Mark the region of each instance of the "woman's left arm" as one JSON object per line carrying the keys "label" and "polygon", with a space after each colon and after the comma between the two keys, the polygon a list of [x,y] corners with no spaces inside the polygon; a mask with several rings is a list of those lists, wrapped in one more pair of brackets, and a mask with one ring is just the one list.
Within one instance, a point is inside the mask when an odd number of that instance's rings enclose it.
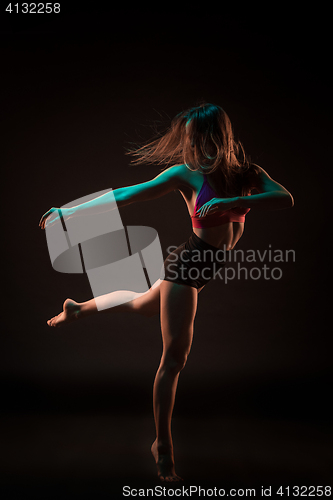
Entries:
{"label": "woman's left arm", "polygon": [[[53,207],[44,214],[39,222],[39,226],[43,229],[47,226],[59,221],[62,216],[66,222],[68,218],[79,215],[91,215],[105,212],[137,202],[156,199],[166,194],[184,184],[188,170],[184,165],[176,165],[165,170],[151,180],[139,184],[126,187],[117,188],[89,201],[73,207],[60,209]],[[53,218],[47,219],[53,214]]]}
{"label": "woman's left arm", "polygon": [[294,205],[294,201],[290,192],[280,184],[272,179],[265,170],[258,166],[259,172],[256,177],[255,184],[253,187],[258,193],[250,196],[242,196],[234,198],[234,207],[254,208],[266,210],[276,210],[289,208]]}
{"label": "woman's left arm", "polygon": [[231,209],[239,207],[246,208],[253,208],[265,210],[276,210],[289,208],[294,205],[294,201],[292,195],[280,184],[272,179],[265,170],[256,165],[258,172],[253,182],[252,189],[257,191],[259,194],[226,198],[213,198],[202,206],[196,213],[197,216],[204,217],[217,211],[224,212]]}

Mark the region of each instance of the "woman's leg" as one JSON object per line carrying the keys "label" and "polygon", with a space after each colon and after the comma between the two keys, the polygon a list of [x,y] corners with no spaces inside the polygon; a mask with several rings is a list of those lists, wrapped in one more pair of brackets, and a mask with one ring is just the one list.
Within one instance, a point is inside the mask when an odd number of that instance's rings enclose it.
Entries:
{"label": "woman's leg", "polygon": [[197,290],[189,286],[164,281],[160,286],[160,303],[163,350],[161,361],[155,378],[153,400],[156,431],[156,439],[152,447],[152,452],[156,461],[160,478],[165,481],[176,481],[180,479],[175,473],[173,447],[171,432],[171,420],[179,374],[185,365],[191,347],[193,334],[193,325],[197,307]]}
{"label": "woman's leg", "polygon": [[[137,313],[148,317],[153,316],[159,313],[160,303],[160,288],[161,280],[157,280],[149,291],[142,293],[138,293],[130,291],[116,291],[86,302],[78,303],[71,299],[67,299],[63,305],[63,311],[58,315],[47,321],[48,326],[59,327],[90,315],[101,313],[111,313],[124,312]],[[100,311],[96,305],[103,305],[104,309]],[[126,302],[123,302],[125,297]]]}

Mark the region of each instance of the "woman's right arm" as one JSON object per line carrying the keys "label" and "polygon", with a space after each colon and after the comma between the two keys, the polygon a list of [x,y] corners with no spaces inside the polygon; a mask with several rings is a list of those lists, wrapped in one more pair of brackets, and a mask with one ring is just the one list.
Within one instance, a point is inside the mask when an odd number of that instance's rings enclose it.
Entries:
{"label": "woman's right arm", "polygon": [[[66,209],[61,210],[65,219],[76,215],[95,214],[105,212],[113,209],[117,207],[122,207],[137,202],[150,200],[158,198],[178,188],[184,184],[185,175],[189,170],[183,165],[179,165],[168,168],[151,180],[146,182],[131,186],[114,189],[88,202]],[[47,219],[54,211],[59,209],[53,207],[42,216],[39,224],[42,229],[45,229]]]}
{"label": "woman's right arm", "polygon": [[161,197],[170,192],[177,189],[184,184],[185,175],[189,170],[183,165],[178,165],[169,168],[164,171],[151,180],[143,183],[131,186],[119,188],[114,190],[113,193],[118,206],[119,207],[142,201],[147,201]]}

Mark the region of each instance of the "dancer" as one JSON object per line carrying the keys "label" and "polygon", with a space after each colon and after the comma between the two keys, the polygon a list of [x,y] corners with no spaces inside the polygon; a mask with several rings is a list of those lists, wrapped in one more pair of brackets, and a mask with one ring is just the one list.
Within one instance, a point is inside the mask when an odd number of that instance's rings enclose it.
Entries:
{"label": "dancer", "polygon": [[[151,316],[160,313],[163,351],[159,367],[154,381],[153,402],[156,437],[151,449],[156,462],[159,480],[171,482],[182,479],[175,473],[174,452],[171,431],[171,421],[179,375],[185,364],[190,351],[193,335],[193,325],[197,307],[198,294],[213,277],[215,272],[225,264],[229,251],[235,247],[243,232],[246,213],[251,209],[273,210],[284,209],[293,206],[293,197],[282,185],[275,181],[259,166],[252,163],[246,156],[240,142],[235,140],[229,117],[220,106],[204,102],[179,114],[172,120],[171,125],[163,135],[130,152],[134,157],[134,164],[153,163],[163,166],[163,171],[152,180],[136,185],[115,189],[93,200],[69,209],[62,209],[63,218],[83,215],[93,208],[99,211],[111,210],[115,200],[119,208],[135,203],[158,198],[174,190],[178,190],[184,198],[192,221],[193,231],[189,239],[167,257],[160,279],[145,293],[126,291],[115,292],[80,303],[67,299],[60,314],[47,321],[49,327],[59,327],[98,312],[98,301],[102,299],[104,306],[103,313],[125,312]],[[51,208],[41,217],[40,226],[44,230],[56,208]]]}

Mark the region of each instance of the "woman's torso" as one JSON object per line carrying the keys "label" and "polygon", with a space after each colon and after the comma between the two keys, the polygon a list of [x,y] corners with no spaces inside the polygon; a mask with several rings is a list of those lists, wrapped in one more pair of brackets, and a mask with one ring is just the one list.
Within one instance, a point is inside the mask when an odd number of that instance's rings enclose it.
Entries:
{"label": "woman's torso", "polygon": [[[223,250],[230,250],[235,247],[236,244],[242,235],[244,230],[244,222],[228,222],[221,225],[212,227],[202,228],[193,227],[193,232],[200,238],[210,244]],[[196,201],[205,180],[202,173],[186,169],[185,176],[185,183],[179,189],[186,203],[190,216],[192,216],[195,208]],[[206,180],[219,198],[227,198],[231,195],[227,196],[218,183],[214,175],[211,174],[206,176]]]}

